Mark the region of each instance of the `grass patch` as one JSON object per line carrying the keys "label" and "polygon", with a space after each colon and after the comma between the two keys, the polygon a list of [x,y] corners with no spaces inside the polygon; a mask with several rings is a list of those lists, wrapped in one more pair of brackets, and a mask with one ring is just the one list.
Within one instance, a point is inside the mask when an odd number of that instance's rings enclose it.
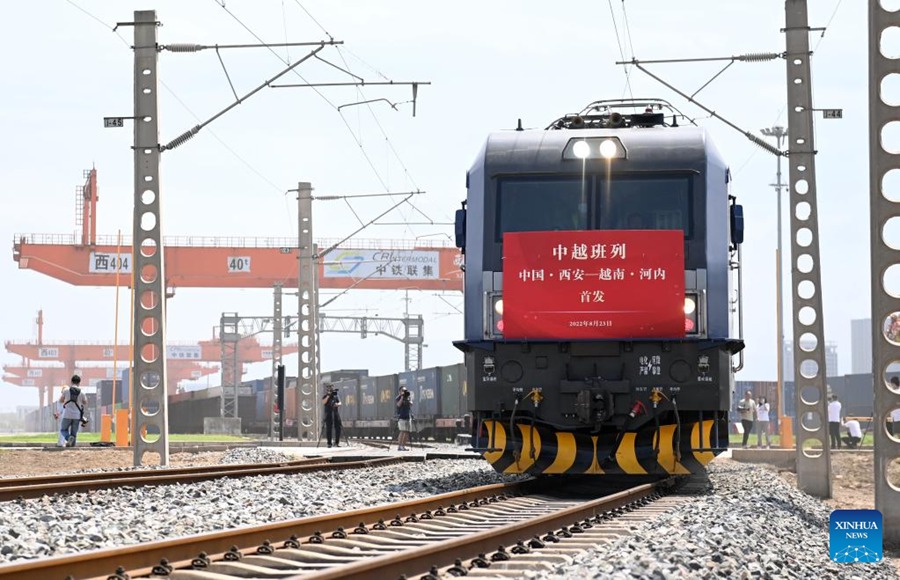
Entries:
{"label": "grass patch", "polygon": [[[729,440],[731,447],[741,447],[743,439],[743,435],[737,434],[729,434]],[[864,434],[862,443],[862,447],[873,447],[874,443],[874,434],[870,431]],[[770,446],[774,448],[780,446],[780,437],[777,435],[769,435]],[[751,433],[748,439],[748,446],[752,447],[756,447],[757,437],[756,433]],[[825,442],[829,443],[830,439],[825,431]],[[846,436],[846,431],[842,429],[841,436]]]}
{"label": "grass patch", "polygon": [[[169,442],[182,443],[204,443],[208,442],[223,443],[252,442],[256,439],[244,437],[224,435],[192,434],[169,434]],[[43,433],[41,434],[0,435],[0,443],[45,443],[56,444],[58,437],[58,433]],[[77,439],[79,443],[88,443],[100,441],[100,434],[93,432],[78,433]],[[115,441],[115,433],[111,439]]]}

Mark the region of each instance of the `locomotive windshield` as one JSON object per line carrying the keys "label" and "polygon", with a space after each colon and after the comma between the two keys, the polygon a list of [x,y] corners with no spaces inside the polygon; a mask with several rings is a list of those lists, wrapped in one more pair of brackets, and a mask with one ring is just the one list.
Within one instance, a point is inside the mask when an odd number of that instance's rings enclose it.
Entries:
{"label": "locomotive windshield", "polygon": [[682,229],[686,239],[691,237],[691,216],[690,212],[691,180],[690,175],[663,175],[658,176],[617,176],[609,180],[601,176],[589,176],[583,183],[581,177],[526,178],[512,177],[499,180],[496,241],[501,241],[504,232],[600,229]]}
{"label": "locomotive windshield", "polygon": [[498,239],[502,239],[502,233],[507,232],[574,230],[587,229],[587,207],[582,201],[582,186],[580,178],[516,178],[502,180],[499,185]]}
{"label": "locomotive windshield", "polygon": [[689,200],[690,178],[687,176],[667,177],[633,177],[613,179],[610,183],[601,180],[601,201],[598,214],[595,218],[598,229],[643,229],[648,230],[679,229],[683,230],[686,238],[690,237],[690,225]]}

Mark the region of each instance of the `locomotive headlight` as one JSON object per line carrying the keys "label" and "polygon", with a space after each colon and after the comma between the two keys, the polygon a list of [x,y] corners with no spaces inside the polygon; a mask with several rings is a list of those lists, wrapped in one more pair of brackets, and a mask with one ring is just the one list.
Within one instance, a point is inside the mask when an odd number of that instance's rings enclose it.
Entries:
{"label": "locomotive headlight", "polygon": [[[575,156],[580,159],[586,159],[590,154],[590,147],[587,142],[582,140],[575,143],[572,148],[572,151]],[[602,146],[601,148],[601,155],[602,153]]]}
{"label": "locomotive headlight", "polygon": [[684,301],[684,312],[687,316],[693,314],[696,310],[696,302],[693,297],[687,296]]}
{"label": "locomotive headlight", "polygon": [[618,153],[618,148],[615,141],[610,139],[606,139],[600,143],[599,148],[599,152],[602,157],[606,159],[611,159],[617,157]]}
{"label": "locomotive headlight", "polygon": [[606,136],[593,136],[591,137],[576,137],[569,140],[564,148],[562,156],[564,160],[578,160],[582,161],[592,159],[604,160],[617,159],[623,159],[627,158],[627,152],[623,144],[618,137]]}
{"label": "locomotive headlight", "polygon": [[503,315],[503,301],[502,299],[498,299],[494,304],[494,309],[497,314],[501,316]]}

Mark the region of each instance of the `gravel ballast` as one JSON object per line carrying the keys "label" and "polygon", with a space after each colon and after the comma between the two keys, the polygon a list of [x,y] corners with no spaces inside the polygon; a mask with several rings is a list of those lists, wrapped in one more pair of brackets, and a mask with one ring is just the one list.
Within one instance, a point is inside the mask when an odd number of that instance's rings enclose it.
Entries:
{"label": "gravel ballast", "polygon": [[[219,479],[192,484],[137,488],[122,488],[0,503],[0,563],[148,542],[199,533],[331,513],[428,496],[460,489],[515,480],[519,477],[498,475],[484,460],[430,460],[426,462],[404,463],[383,467],[286,475]],[[246,463],[295,459],[291,456],[265,450],[246,448],[231,451],[221,463]]]}
{"label": "gravel ballast", "polygon": [[[517,479],[499,475],[484,460],[433,460],[382,467],[303,474],[214,480],[195,484],[132,489],[124,488],[0,503],[0,563],[134,544],[249,525],[324,514],[423,497],[449,491]],[[710,490],[645,523],[634,526],[631,535],[577,556],[572,563],[551,572],[525,571],[522,576],[547,580],[578,579],[761,578],[838,578],[874,580],[898,578],[890,564],[838,564],[829,560],[828,543],[829,506],[795,489],[769,468],[719,461],[710,468]],[[221,463],[282,462],[296,457],[269,449],[237,448],[222,458]]]}
{"label": "gravel ballast", "polygon": [[866,580],[897,579],[896,575],[889,563],[843,564],[831,562],[829,555],[829,517],[832,510],[820,501],[792,487],[773,471],[760,466],[722,462],[710,465],[710,493],[695,498],[652,520],[634,527],[632,534],[578,556],[572,564],[555,569],[553,573],[531,573],[526,576],[543,580],[580,579],[613,579],[735,578],[741,580],[755,578],[811,579],[838,578]]}

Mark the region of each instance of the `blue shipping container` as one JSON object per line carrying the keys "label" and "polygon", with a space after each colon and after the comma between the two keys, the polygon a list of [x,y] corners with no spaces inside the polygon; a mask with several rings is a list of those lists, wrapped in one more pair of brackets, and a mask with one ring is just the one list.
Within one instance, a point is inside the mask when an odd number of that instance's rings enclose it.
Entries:
{"label": "blue shipping container", "polygon": [[377,410],[376,419],[390,419],[396,415],[395,399],[398,389],[398,375],[393,374],[389,375],[376,377],[376,400]]}
{"label": "blue shipping container", "polygon": [[414,388],[410,388],[413,392],[413,411],[416,416],[424,418],[428,417],[432,418],[438,415],[440,411],[440,401],[441,394],[439,382],[440,375],[438,367],[420,370],[414,372]]}
{"label": "blue shipping container", "polygon": [[338,391],[341,404],[340,409],[340,415],[343,420],[354,420],[359,419],[360,415],[359,398],[359,381],[355,379],[344,379],[334,383],[335,389]]}
{"label": "blue shipping container", "polygon": [[375,377],[362,377],[359,382],[359,418],[365,420],[374,420],[377,415],[377,386]]}

